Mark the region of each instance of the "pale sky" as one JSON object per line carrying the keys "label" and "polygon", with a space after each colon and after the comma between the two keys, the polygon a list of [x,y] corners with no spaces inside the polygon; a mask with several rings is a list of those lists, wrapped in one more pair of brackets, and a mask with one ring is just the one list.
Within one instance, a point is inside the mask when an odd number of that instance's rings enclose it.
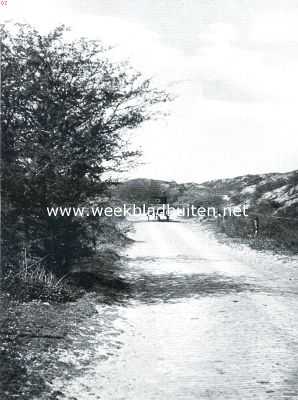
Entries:
{"label": "pale sky", "polygon": [[200,182],[210,179],[229,177],[250,173],[282,172],[298,169],[298,0],[280,0],[58,0],[8,0],[8,7],[0,7],[1,19],[13,18],[17,20],[25,20],[45,30],[62,22],[73,27],[74,34],[101,40],[108,44],[117,45],[112,57],[129,59],[132,65],[146,76],[152,76],[155,83],[177,95],[177,99],[167,107],[171,114],[165,119],[150,122],[137,130],[133,138],[134,145],[142,148],[144,165],[134,169],[127,177],[141,177]]}

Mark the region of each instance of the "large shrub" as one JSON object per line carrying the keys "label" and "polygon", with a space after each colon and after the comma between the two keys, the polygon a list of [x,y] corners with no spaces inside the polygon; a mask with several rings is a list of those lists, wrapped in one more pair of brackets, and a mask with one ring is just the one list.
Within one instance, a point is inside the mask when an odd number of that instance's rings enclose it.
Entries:
{"label": "large shrub", "polygon": [[155,104],[167,100],[167,95],[151,87],[151,83],[125,64],[115,64],[109,61],[108,52],[99,42],[84,39],[67,41],[67,30],[62,26],[43,36],[31,26],[18,24],[1,26],[2,48],[1,72],[2,76],[1,110],[2,148],[2,214],[3,230],[2,234],[3,258],[6,267],[19,264],[25,250],[31,255],[44,258],[48,264],[64,273],[72,259],[90,254],[95,244],[96,231],[101,222],[74,217],[48,217],[45,207],[66,206],[79,206],[103,194],[109,185],[103,179],[103,173],[121,169],[123,164],[137,157],[137,152],[129,151],[125,146],[127,130],[135,128],[153,116]]}

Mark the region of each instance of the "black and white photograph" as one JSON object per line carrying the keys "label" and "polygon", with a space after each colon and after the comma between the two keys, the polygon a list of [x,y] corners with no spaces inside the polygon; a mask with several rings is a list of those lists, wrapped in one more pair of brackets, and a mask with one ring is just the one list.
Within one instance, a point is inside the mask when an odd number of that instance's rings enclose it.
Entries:
{"label": "black and white photograph", "polygon": [[0,316],[0,400],[298,400],[298,0],[0,0],[1,191]]}

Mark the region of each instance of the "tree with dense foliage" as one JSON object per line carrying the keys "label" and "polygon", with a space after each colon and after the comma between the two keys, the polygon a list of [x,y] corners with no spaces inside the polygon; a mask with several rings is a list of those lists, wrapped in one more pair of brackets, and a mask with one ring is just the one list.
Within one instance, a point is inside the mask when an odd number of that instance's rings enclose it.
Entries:
{"label": "tree with dense foliage", "polygon": [[3,256],[8,264],[15,263],[23,248],[30,245],[30,252],[39,257],[46,257],[50,264],[66,269],[71,259],[90,253],[95,243],[94,237],[101,222],[74,217],[48,217],[45,207],[66,206],[78,206],[104,193],[107,184],[102,175],[108,171],[119,171],[123,165],[136,157],[138,152],[128,150],[125,145],[127,130],[135,128],[155,115],[157,103],[168,101],[168,95],[152,87],[150,80],[145,80],[126,64],[116,64],[108,60],[109,50],[99,42],[85,39],[68,40],[68,31],[63,25],[47,34],[42,34],[29,25],[17,24],[1,26],[2,50],[1,74],[2,78],[1,109],[2,149],[2,166]]}

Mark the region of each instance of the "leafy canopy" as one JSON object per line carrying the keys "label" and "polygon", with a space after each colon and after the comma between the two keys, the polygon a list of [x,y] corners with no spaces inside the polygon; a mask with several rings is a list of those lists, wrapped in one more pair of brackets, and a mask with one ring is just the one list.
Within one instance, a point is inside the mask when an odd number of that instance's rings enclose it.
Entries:
{"label": "leafy canopy", "polygon": [[[41,34],[31,26],[21,24],[11,25],[1,25],[2,51],[1,69],[2,81],[1,106],[3,193],[4,214],[11,226],[18,226],[18,234],[27,240],[34,240],[40,233],[47,235],[49,230],[54,237],[64,235],[67,230],[73,232],[70,226],[73,222],[70,217],[62,223],[50,221],[45,213],[46,206],[65,205],[77,206],[88,199],[99,195],[104,191],[103,172],[121,170],[123,165],[137,156],[138,152],[128,150],[126,146],[126,133],[128,129],[133,129],[155,115],[158,104],[168,100],[167,94],[152,87],[151,82],[140,75],[125,63],[116,64],[109,60],[109,49],[104,47],[100,42],[85,39],[71,40],[67,39],[68,30],[62,25],[47,34]],[[8,240],[16,239],[13,233]],[[79,236],[76,229],[72,236]]]}

